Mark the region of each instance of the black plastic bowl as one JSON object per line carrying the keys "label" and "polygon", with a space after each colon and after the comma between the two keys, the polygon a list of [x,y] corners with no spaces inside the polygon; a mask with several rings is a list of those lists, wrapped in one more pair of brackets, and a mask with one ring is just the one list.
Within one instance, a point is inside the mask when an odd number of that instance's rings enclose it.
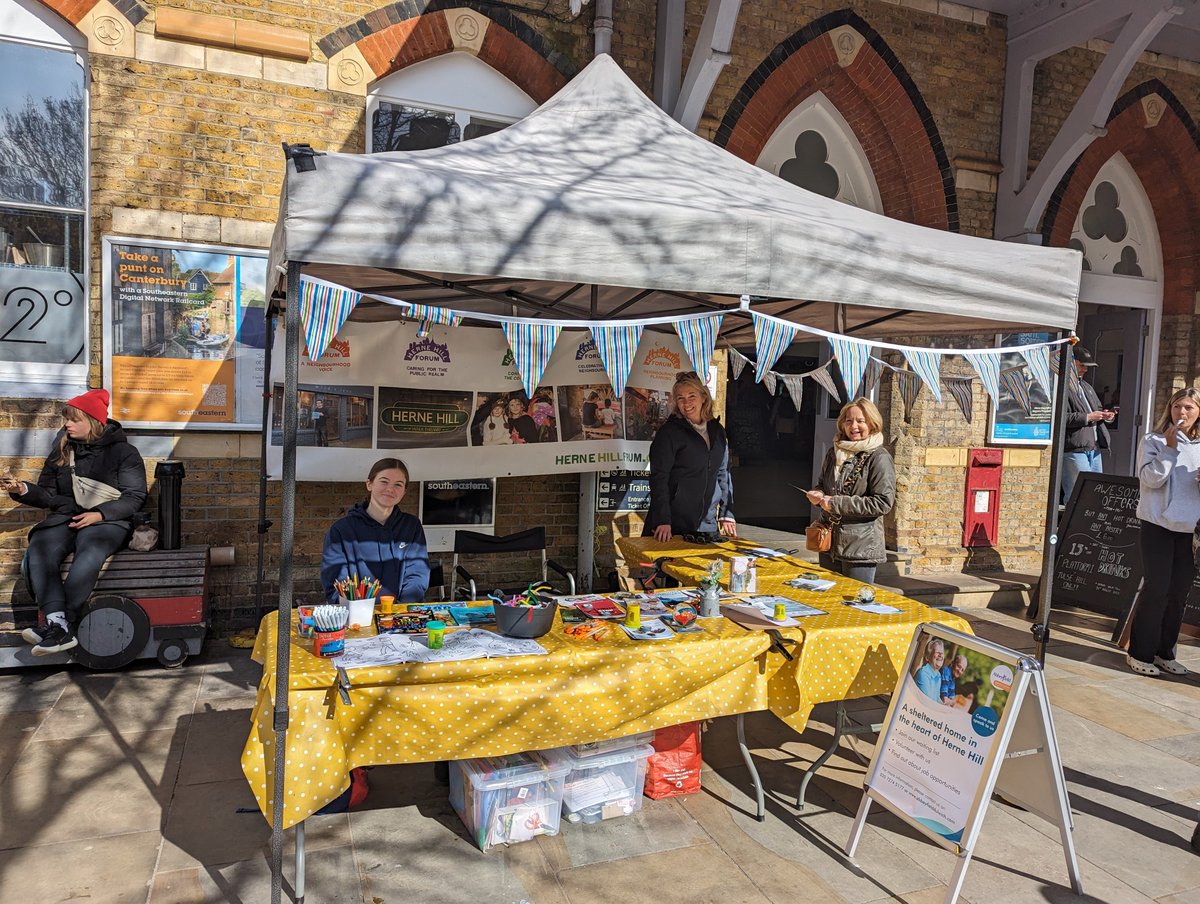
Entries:
{"label": "black plastic bowl", "polygon": [[509,637],[529,639],[543,636],[551,629],[557,609],[557,602],[551,598],[542,598],[543,605],[539,607],[494,605],[499,632]]}

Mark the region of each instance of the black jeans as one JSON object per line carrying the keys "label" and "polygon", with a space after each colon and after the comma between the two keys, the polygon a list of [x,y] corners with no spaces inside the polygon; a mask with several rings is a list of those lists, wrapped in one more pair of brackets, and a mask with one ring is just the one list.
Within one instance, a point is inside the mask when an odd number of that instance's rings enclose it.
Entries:
{"label": "black jeans", "polygon": [[869,584],[874,584],[877,565],[871,564],[846,562],[834,559],[828,552],[821,552],[819,556],[819,563],[823,568],[840,573],[854,580]]}
{"label": "black jeans", "polygon": [[[94,587],[99,573],[107,558],[123,546],[129,534],[128,528],[122,524],[102,522],[80,529],[74,529],[65,524],[39,528],[31,533],[27,558],[29,581],[38,606],[44,614],[66,612],[70,621],[75,622]],[[76,553],[65,582],[61,576],[61,564],[71,552]]]}
{"label": "black jeans", "polygon": [[1157,656],[1167,661],[1175,658],[1175,648],[1183,618],[1185,604],[1193,579],[1195,569],[1192,550],[1192,533],[1171,531],[1143,519],[1140,523],[1140,543],[1143,561],[1144,580],[1132,622],[1129,655],[1134,659],[1149,663]]}

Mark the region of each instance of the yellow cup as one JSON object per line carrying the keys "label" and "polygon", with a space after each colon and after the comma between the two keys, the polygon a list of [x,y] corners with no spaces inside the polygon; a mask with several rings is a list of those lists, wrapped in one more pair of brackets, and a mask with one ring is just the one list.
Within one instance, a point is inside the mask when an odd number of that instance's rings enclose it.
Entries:
{"label": "yellow cup", "polygon": [[388,595],[379,596],[379,610],[381,615],[388,616],[392,615],[394,611],[394,596]]}

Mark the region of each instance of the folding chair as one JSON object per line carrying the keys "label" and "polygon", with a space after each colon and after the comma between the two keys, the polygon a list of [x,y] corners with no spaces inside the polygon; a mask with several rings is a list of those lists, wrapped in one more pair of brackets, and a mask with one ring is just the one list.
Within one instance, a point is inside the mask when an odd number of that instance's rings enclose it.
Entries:
{"label": "folding chair", "polygon": [[[466,581],[468,596],[463,597],[472,601],[477,600],[477,583],[475,577],[460,562],[460,555],[473,555],[518,552],[541,552],[541,582],[548,583],[548,568],[567,580],[570,594],[575,594],[575,576],[556,562],[547,558],[545,531],[544,527],[537,527],[504,536],[494,536],[472,531],[457,530],[455,535],[450,594],[451,600],[458,599],[458,577]],[[525,591],[527,585],[514,588],[507,588],[502,591],[507,594]],[[556,594],[564,591],[551,589]]]}

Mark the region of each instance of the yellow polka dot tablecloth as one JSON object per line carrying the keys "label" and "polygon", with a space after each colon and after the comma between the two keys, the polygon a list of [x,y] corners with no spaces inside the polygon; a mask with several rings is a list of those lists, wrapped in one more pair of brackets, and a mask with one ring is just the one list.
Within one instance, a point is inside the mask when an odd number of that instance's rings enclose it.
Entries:
{"label": "yellow polka dot tablecloth", "polygon": [[[334,666],[311,653],[311,641],[301,638],[291,625],[289,693],[290,722],[286,737],[284,828],[297,824],[346,790],[350,768],[366,765],[424,762],[505,754],[610,739],[690,721],[767,709],[769,679],[782,657],[767,653],[771,639],[761,632],[749,632],[724,619],[703,620],[703,633],[681,634],[661,641],[633,641],[616,627],[600,642],[567,637],[557,616],[553,629],[539,640],[549,655],[438,663],[417,663],[349,671],[351,706],[327,693],[337,677]],[[242,769],[264,814],[270,819],[273,792],[276,613],[270,613],[261,624],[252,656],[265,667],[243,756]]]}
{"label": "yellow polka dot tablecloth", "polygon": [[[827,615],[803,617],[799,627],[780,629],[781,635],[799,642],[792,662],[772,656],[781,666],[768,677],[768,709],[794,729],[803,732],[813,707],[819,703],[854,699],[892,692],[916,628],[924,622],[936,622],[972,634],[969,624],[961,617],[876,587],[876,601],[902,610],[894,614],[873,614],[843,605],[865,585],[810,563],[784,557],[757,560],[758,594],[784,596],[826,611]],[[725,560],[725,579],[729,575],[728,559],[761,545],[738,539],[717,544],[698,545],[677,539],[662,544],[651,537],[618,539],[621,552],[629,563],[649,562],[665,556],[664,571],[684,583],[696,584],[714,559]],[[821,578],[836,581],[835,587],[821,593],[802,591],[784,583],[802,572],[819,574]]]}

